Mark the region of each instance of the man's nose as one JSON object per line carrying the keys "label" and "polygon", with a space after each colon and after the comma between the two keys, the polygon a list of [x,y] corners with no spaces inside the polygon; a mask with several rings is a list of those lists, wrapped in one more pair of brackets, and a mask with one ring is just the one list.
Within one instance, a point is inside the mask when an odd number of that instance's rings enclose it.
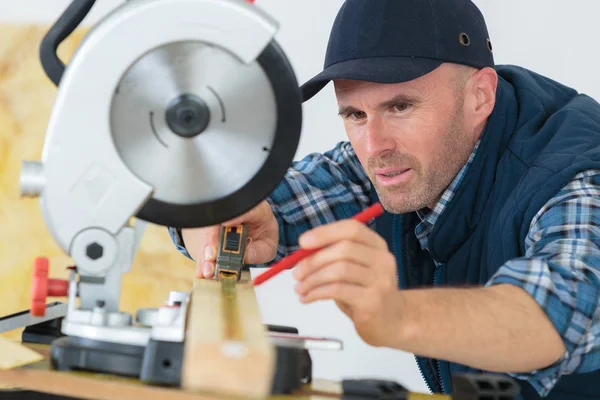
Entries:
{"label": "man's nose", "polygon": [[394,139],[391,131],[380,117],[375,117],[369,119],[366,125],[366,145],[367,153],[372,157],[380,155],[385,152],[393,150],[395,146]]}

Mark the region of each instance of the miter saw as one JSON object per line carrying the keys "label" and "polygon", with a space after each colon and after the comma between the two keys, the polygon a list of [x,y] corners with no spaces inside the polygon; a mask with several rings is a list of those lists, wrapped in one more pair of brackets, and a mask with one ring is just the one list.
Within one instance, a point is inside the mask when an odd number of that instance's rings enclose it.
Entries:
{"label": "miter saw", "polygon": [[[58,369],[86,369],[140,377],[150,383],[177,384],[176,358],[181,356],[188,292],[172,292],[162,308],[139,310],[135,316],[118,310],[122,275],[129,271],[146,223],[179,228],[200,227],[218,224],[244,213],[265,198],[282,179],[295,154],[300,137],[302,117],[301,96],[294,71],[274,37],[278,28],[277,23],[248,0],[131,0],[123,3],[94,25],[82,41],[67,66],[56,56],[57,47],[84,20],[95,0],[73,0],[42,41],[40,53],[43,68],[58,89],[47,130],[41,161],[24,161],[21,174],[21,196],[38,196],[45,224],[58,245],[75,261],[67,282],[48,278],[48,260],[42,257],[35,261],[31,313],[18,316],[20,323],[31,326],[46,322],[45,311],[64,310],[60,328],[61,337],[52,341],[52,363]],[[281,349],[288,347],[306,348],[306,340],[285,341],[280,334],[274,338]],[[46,303],[47,296],[68,296],[67,305]],[[336,347],[339,343],[332,341],[319,344]]]}

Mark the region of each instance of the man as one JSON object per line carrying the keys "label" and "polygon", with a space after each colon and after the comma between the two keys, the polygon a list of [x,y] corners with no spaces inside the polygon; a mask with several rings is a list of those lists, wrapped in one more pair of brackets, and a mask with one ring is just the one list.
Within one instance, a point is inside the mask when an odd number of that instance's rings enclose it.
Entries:
{"label": "man", "polygon": [[[248,264],[266,264],[300,248],[324,248],[295,266],[296,291],[304,303],[331,298],[353,321],[358,334],[369,344],[413,352],[427,382],[433,392],[451,392],[451,373],[483,371],[507,373],[519,380],[524,399],[587,399],[600,397],[600,105],[585,95],[523,68],[494,65],[491,44],[483,16],[469,0],[347,0],[341,8],[332,29],[323,71],[301,87],[306,101],[332,80],[349,141],[324,154],[314,154],[294,163],[282,183],[264,203],[229,224],[246,223],[252,240],[247,251]],[[170,233],[181,251],[198,262],[197,276],[213,276],[217,227]],[[369,227],[346,219],[379,199],[387,211]]]}

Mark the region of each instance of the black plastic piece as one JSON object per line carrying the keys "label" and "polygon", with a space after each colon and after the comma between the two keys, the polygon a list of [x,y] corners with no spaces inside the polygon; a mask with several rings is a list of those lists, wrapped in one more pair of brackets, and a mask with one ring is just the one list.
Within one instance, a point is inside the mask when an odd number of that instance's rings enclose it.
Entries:
{"label": "black plastic piece", "polygon": [[184,342],[176,342],[158,341],[151,339],[146,347],[140,375],[140,380],[144,382],[157,385],[172,386],[179,387],[181,384],[181,369],[183,361],[184,346]]}
{"label": "black plastic piece", "polygon": [[50,344],[56,339],[64,336],[61,331],[61,328],[63,317],[57,318],[37,324],[26,327],[22,332],[21,339],[23,343]]}
{"label": "black plastic piece", "polygon": [[299,333],[298,329],[293,327],[280,325],[266,325],[267,329],[272,332],[297,334]]}
{"label": "black plastic piece", "polygon": [[308,351],[302,349],[282,347],[277,346],[276,349],[276,371],[271,390],[271,394],[275,395],[282,394],[289,394],[312,380],[312,363]]}
{"label": "black plastic piece", "polygon": [[302,367],[302,383],[304,384],[311,383],[312,381],[312,359],[308,350],[303,350],[302,353],[302,361],[301,359]]}
{"label": "black plastic piece", "polygon": [[63,13],[53,25],[42,40],[40,48],[40,57],[42,65],[47,75],[54,84],[58,86],[65,70],[65,66],[56,53],[59,46],[79,25],[87,15],[95,3],[95,0],[73,0]]}
{"label": "black plastic piece", "polygon": [[[299,388],[303,385],[312,381],[312,360],[308,351],[303,349],[276,347],[276,372],[273,383],[271,394],[288,394]],[[298,334],[298,329],[293,327],[280,325],[267,325],[267,329],[272,332]]]}
{"label": "black plastic piece", "polygon": [[237,231],[235,227],[233,227],[231,231],[226,234],[225,243],[225,250],[232,251],[236,252],[239,251],[240,243],[240,235]]}
{"label": "black plastic piece", "polygon": [[509,377],[504,375],[492,374],[457,374],[452,377],[453,389],[453,400],[516,400],[519,396],[520,392],[520,388],[516,381]]}
{"label": "black plastic piece", "polygon": [[406,399],[409,393],[403,386],[396,382],[390,380],[374,379],[346,379],[342,381],[342,395],[341,400],[372,400],[377,399],[382,400],[393,399],[397,400]]}
{"label": "black plastic piece", "polygon": [[138,346],[100,341],[68,336],[54,340],[51,347],[51,364],[54,369],[61,370],[82,370],[112,374],[133,377],[139,377],[145,350],[143,346]]}

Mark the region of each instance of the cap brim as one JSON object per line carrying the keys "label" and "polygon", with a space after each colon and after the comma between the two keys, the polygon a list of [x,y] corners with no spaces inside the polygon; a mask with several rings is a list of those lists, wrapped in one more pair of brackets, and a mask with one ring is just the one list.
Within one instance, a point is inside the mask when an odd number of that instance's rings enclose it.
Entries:
{"label": "cap brim", "polygon": [[330,66],[301,86],[303,102],[307,101],[315,95],[332,80],[341,79],[347,79],[381,83],[399,83],[409,81],[421,77],[434,70],[441,65],[443,61],[425,58],[403,57],[378,57],[376,58],[369,58],[350,60],[337,63]]}

